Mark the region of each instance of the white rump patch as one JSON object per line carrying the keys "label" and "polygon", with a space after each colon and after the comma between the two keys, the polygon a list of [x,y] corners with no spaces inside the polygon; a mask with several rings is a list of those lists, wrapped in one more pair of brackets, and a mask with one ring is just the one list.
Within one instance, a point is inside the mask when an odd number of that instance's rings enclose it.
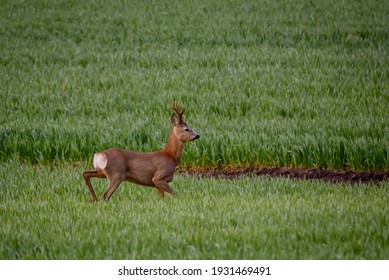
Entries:
{"label": "white rump patch", "polygon": [[96,153],[95,155],[94,153],[93,166],[96,169],[101,169],[101,170],[105,169],[105,168],[107,164],[107,158],[105,154],[103,153]]}

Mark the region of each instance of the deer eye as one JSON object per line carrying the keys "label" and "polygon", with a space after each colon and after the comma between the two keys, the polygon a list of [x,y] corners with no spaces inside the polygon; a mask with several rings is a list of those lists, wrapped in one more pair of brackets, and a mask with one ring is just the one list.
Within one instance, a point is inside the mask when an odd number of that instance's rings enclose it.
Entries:
{"label": "deer eye", "polygon": [[189,128],[185,128],[184,131],[187,132],[189,131]]}

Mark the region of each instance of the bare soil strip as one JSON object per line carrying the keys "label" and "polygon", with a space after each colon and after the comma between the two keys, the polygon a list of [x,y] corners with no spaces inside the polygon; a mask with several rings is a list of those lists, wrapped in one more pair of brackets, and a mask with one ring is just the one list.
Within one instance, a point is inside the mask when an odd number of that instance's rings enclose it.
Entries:
{"label": "bare soil strip", "polygon": [[258,176],[279,177],[294,179],[313,180],[320,180],[328,182],[350,184],[360,183],[367,184],[377,184],[381,182],[389,180],[389,171],[367,171],[343,170],[329,170],[317,168],[299,168],[277,167],[258,167],[236,168],[227,167],[213,168],[206,168],[181,167],[177,170],[182,174],[195,176],[201,178],[221,178],[233,180],[243,176],[254,177]]}

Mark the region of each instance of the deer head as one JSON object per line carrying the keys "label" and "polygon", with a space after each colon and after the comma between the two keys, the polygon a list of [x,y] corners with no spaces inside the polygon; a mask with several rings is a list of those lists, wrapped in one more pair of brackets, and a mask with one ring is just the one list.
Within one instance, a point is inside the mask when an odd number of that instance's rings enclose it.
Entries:
{"label": "deer head", "polygon": [[171,108],[174,111],[171,117],[171,119],[173,126],[173,131],[177,138],[183,142],[192,141],[196,140],[196,139],[200,138],[200,135],[190,129],[188,125],[183,121],[183,115],[185,111],[185,107],[184,105],[180,111],[178,108],[176,102],[174,102]]}

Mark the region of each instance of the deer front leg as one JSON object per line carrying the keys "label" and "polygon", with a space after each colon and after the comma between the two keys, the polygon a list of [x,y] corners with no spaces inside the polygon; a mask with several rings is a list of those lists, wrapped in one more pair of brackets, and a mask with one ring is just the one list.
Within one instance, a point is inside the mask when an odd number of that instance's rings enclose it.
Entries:
{"label": "deer front leg", "polygon": [[164,192],[165,194],[164,190],[157,187],[155,187],[156,190],[158,195],[163,198],[164,196]]}
{"label": "deer front leg", "polygon": [[157,192],[162,196],[160,197],[164,197],[164,192],[166,192],[172,195],[174,194],[173,190],[170,187],[167,182],[162,179],[153,178],[152,180],[154,184],[157,189]]}

